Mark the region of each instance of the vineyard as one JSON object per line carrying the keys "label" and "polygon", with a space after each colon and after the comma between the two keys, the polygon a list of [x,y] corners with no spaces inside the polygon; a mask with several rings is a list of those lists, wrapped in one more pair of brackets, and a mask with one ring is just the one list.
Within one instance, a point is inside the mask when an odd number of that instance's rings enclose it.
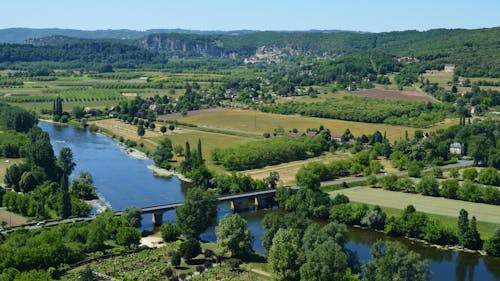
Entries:
{"label": "vineyard", "polygon": [[101,90],[85,89],[72,89],[63,91],[61,90],[48,90],[41,94],[27,94],[19,93],[13,94],[6,96],[1,97],[1,100],[8,103],[34,103],[51,102],[57,98],[58,96],[62,98],[64,102],[84,102],[107,101],[118,101],[126,99],[120,92],[116,91]]}

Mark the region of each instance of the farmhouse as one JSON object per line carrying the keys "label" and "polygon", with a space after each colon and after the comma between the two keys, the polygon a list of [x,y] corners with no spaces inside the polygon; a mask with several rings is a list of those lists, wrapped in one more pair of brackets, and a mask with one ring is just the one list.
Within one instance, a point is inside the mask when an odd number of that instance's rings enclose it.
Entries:
{"label": "farmhouse", "polygon": [[445,64],[444,67],[444,72],[453,72],[455,68],[455,64]]}
{"label": "farmhouse", "polygon": [[332,133],[331,136],[331,140],[334,141],[341,142],[345,142],[346,140],[346,138],[341,134]]}
{"label": "farmhouse", "polygon": [[464,152],[464,147],[461,143],[455,142],[451,144],[449,150],[451,154],[462,155]]}

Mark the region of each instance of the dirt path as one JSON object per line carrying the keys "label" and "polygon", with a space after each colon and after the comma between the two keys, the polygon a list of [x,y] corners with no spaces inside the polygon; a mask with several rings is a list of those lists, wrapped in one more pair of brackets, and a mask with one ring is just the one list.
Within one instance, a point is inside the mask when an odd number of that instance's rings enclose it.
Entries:
{"label": "dirt path", "polygon": [[270,273],[259,269],[251,268],[250,270],[255,273],[268,277],[271,277],[272,275]]}

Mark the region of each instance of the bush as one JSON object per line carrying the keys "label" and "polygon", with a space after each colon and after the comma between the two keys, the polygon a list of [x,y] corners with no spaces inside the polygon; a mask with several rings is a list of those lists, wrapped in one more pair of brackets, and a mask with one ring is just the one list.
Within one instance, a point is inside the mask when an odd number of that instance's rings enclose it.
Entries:
{"label": "bush", "polygon": [[478,175],[476,168],[467,168],[469,169],[465,169],[462,173],[462,177],[466,180],[475,181]]}
{"label": "bush", "polygon": [[178,251],[174,251],[176,252],[171,253],[171,262],[173,266],[179,266],[181,263],[181,258],[182,256],[180,252]]}
{"label": "bush", "polygon": [[200,243],[197,239],[193,238],[190,238],[184,242],[180,245],[179,251],[184,259],[188,261],[189,261],[194,258],[201,253],[201,248]]}
{"label": "bush", "polygon": [[500,185],[500,174],[495,168],[489,167],[490,168],[483,169],[479,174],[478,178],[478,182],[485,185],[493,185],[497,186]]}
{"label": "bush", "polygon": [[167,242],[172,242],[177,240],[180,235],[180,230],[178,226],[177,225],[170,222],[169,223],[163,224],[161,227],[161,235],[164,241]]}

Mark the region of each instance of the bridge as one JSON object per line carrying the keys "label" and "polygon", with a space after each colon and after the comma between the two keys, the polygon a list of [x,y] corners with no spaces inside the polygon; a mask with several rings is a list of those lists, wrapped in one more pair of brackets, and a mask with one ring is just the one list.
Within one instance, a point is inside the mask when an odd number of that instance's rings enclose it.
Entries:
{"label": "bridge", "polygon": [[[274,194],[276,193],[276,189],[270,189],[268,190],[263,190],[245,193],[241,193],[237,194],[222,196],[217,198],[218,202],[230,202],[230,206],[234,213],[240,210],[241,203],[246,200],[253,199],[253,204],[255,208],[259,208],[268,204],[270,198],[274,198]],[[176,202],[178,203],[173,203],[151,206],[141,208],[142,214],[152,214],[152,219],[154,226],[161,226],[163,219],[163,213],[167,211],[172,210],[183,205],[183,202]],[[123,213],[123,211],[118,211],[114,214],[120,217]]]}

